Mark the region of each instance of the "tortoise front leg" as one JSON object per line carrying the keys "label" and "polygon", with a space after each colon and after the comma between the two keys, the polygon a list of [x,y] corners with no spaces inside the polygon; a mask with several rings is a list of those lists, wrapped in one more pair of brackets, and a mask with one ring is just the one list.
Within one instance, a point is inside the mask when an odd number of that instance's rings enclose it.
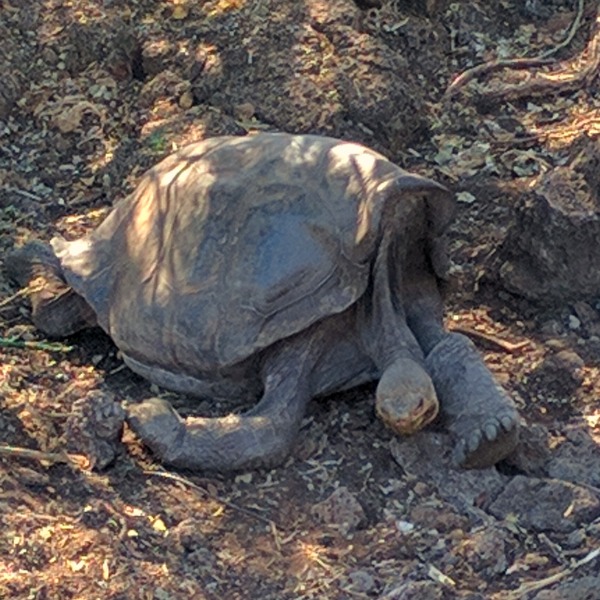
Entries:
{"label": "tortoise front leg", "polygon": [[292,339],[279,343],[269,350],[263,366],[264,393],[258,404],[254,408],[242,415],[233,414],[217,418],[189,417],[184,421],[167,401],[157,398],[153,398],[128,408],[128,424],[163,463],[180,468],[226,472],[250,469],[258,467],[273,467],[283,462],[291,451],[312,393],[310,386],[310,375],[315,363],[316,342],[319,337],[318,332],[304,332]]}
{"label": "tortoise front leg", "polygon": [[511,453],[517,445],[519,429],[519,416],[514,402],[494,378],[473,343],[461,334],[449,332],[444,328],[442,319],[443,305],[435,276],[422,268],[420,276],[413,275],[410,288],[406,290],[408,323],[426,355],[425,366],[433,381],[440,403],[440,412],[449,430],[456,439],[453,457],[456,463],[467,468],[481,468],[493,465]]}
{"label": "tortoise front leg", "polygon": [[426,358],[426,365],[440,399],[441,413],[445,420],[448,428],[457,440],[453,454],[454,462],[467,468],[482,468],[490,466],[503,459],[515,449],[518,441],[518,412],[513,401],[495,379],[472,342],[462,334],[446,332],[442,340],[436,344]]}

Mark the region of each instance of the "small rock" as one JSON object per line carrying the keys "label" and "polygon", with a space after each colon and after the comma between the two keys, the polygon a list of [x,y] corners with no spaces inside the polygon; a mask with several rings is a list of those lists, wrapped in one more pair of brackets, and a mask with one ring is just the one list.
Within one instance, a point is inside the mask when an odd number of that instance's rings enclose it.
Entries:
{"label": "small rock", "polygon": [[584,367],[585,363],[581,357],[575,352],[571,350],[563,350],[554,355],[553,361],[558,367],[572,371],[580,369]]}
{"label": "small rock", "polygon": [[551,319],[542,323],[540,327],[540,331],[543,335],[552,336],[560,335],[564,334],[564,326],[560,321],[555,319]]}
{"label": "small rock", "polygon": [[357,594],[367,594],[375,588],[376,583],[374,577],[368,572],[364,570],[357,570],[350,573],[347,578],[347,582],[345,587],[347,591]]}
{"label": "small rock", "polygon": [[420,528],[427,529],[434,529],[441,533],[445,533],[454,529],[465,529],[468,525],[468,520],[455,512],[454,507],[442,504],[437,506],[418,505],[413,508],[410,513],[410,520]]}
{"label": "small rock", "polygon": [[[441,600],[444,596],[443,590],[442,586],[430,581],[410,581],[401,584],[380,596],[380,600]],[[454,596],[447,596],[451,598]]]}
{"label": "small rock", "polygon": [[500,494],[489,506],[489,512],[499,519],[517,518],[520,525],[527,529],[538,531],[571,532],[583,523],[592,521],[600,515],[600,499],[586,488],[572,484],[555,480],[545,480],[518,475],[512,479]]}
{"label": "small rock", "polygon": [[554,589],[548,590],[543,590],[533,597],[533,600],[563,600],[567,599],[588,600],[600,600],[600,577],[588,576],[579,578],[575,580],[559,584]]}
{"label": "small rock", "polygon": [[586,540],[586,535],[583,529],[578,529],[567,536],[566,540],[563,541],[562,545],[567,548],[574,549],[580,547]]}
{"label": "small rock", "polygon": [[573,304],[573,309],[587,335],[591,336],[600,334],[600,313],[587,302],[580,301]]}
{"label": "small rock", "polygon": [[575,351],[565,349],[549,355],[543,361],[532,373],[532,380],[537,380],[542,388],[547,392],[558,397],[567,397],[574,393],[577,388],[581,385],[584,376],[582,370],[585,364],[579,355]]}
{"label": "small rock", "polygon": [[235,119],[242,121],[248,121],[254,116],[256,108],[250,103],[246,102],[241,104],[235,105],[233,108],[233,114]]}
{"label": "small rock", "polygon": [[538,424],[524,424],[521,429],[520,442],[516,450],[507,458],[506,462],[520,471],[528,475],[541,477],[547,475],[545,468],[550,458],[550,434],[548,430],[545,426]]}
{"label": "small rock", "polygon": [[409,438],[403,439],[396,437],[391,440],[390,447],[392,457],[403,470],[421,481],[426,481],[429,487],[442,498],[460,511],[475,506],[483,507],[503,489],[508,478],[499,473],[496,468],[473,470],[458,470],[452,466],[451,457],[453,443],[450,435],[431,431],[421,431]]}
{"label": "small rock", "polygon": [[400,534],[408,534],[412,532],[415,528],[414,524],[408,521],[399,519],[395,521],[395,525]]}
{"label": "small rock", "polygon": [[142,67],[145,74],[148,78],[152,78],[167,68],[168,60],[172,52],[169,43],[162,39],[159,40],[153,40],[144,42],[141,49],[141,53]]}
{"label": "small rock", "polygon": [[357,529],[358,526],[365,521],[365,513],[362,506],[355,496],[345,486],[341,486],[334,491],[328,498],[314,506],[311,511],[314,516],[324,523],[334,525],[345,535]]}
{"label": "small rock", "polygon": [[573,315],[569,315],[568,320],[568,324],[570,329],[575,330],[579,329],[581,325],[581,322],[577,317]]}
{"label": "small rock", "polygon": [[565,437],[556,445],[546,466],[547,474],[551,477],[575,483],[587,484],[596,487],[600,486],[600,447],[583,425],[570,427],[565,433]]}
{"label": "small rock", "polygon": [[49,65],[56,65],[58,62],[58,56],[55,51],[51,47],[45,46],[41,52],[41,57],[44,62]]}
{"label": "small rock", "polygon": [[189,90],[189,83],[181,78],[179,75],[167,69],[166,69],[145,82],[140,93],[140,105],[144,107],[151,107],[156,101],[169,99],[174,102]]}
{"label": "small rock", "polygon": [[457,547],[456,555],[468,563],[473,570],[488,579],[494,576],[505,572],[508,566],[504,536],[501,531],[492,527],[486,527],[486,528],[471,534]]}

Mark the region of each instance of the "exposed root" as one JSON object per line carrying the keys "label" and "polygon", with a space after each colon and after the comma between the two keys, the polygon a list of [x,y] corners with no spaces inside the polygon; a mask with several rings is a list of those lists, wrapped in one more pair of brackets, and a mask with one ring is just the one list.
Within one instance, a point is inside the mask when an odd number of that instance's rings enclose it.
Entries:
{"label": "exposed root", "polygon": [[[481,98],[492,101],[501,102],[521,97],[556,93],[580,87],[585,84],[589,85],[597,77],[600,66],[600,7],[597,7],[590,39],[582,55],[586,57],[581,68],[565,67],[546,73],[539,73],[527,81],[511,85],[504,85],[499,88],[485,90],[477,93]],[[529,58],[519,58],[490,61],[467,70],[462,73],[451,83],[446,92],[446,97],[452,97],[470,81],[482,75],[491,73],[504,68],[521,69],[546,65],[552,62],[549,57],[571,43],[581,24],[583,18],[585,2],[580,0],[577,14],[566,38],[560,43],[537,57]]]}
{"label": "exposed root", "polygon": [[445,92],[446,96],[453,96],[470,81],[483,75],[489,74],[506,68],[517,69],[524,69],[552,64],[554,60],[537,57],[531,58],[523,58],[501,59],[491,61],[477,65],[464,71],[453,80]]}
{"label": "exposed root", "polygon": [[548,577],[544,578],[540,580],[523,584],[516,590],[507,593],[502,591],[502,598],[509,600],[519,600],[532,592],[537,591],[558,582],[567,576],[572,574],[575,570],[589,563],[600,556],[600,547],[591,551],[582,559],[565,569]]}
{"label": "exposed root", "polygon": [[81,455],[75,454],[68,454],[65,452],[45,452],[27,448],[10,446],[4,445],[0,445],[0,456],[23,458],[35,460],[41,463],[54,464],[67,464],[80,469],[85,469],[88,462],[87,458]]}
{"label": "exposed root", "polygon": [[179,475],[161,470],[143,470],[144,475],[156,476],[171,480],[182,484],[201,493],[202,494],[236,511],[269,525],[273,533],[277,538],[277,533],[278,525],[271,519],[266,518],[259,514],[222,498],[206,489]]}
{"label": "exposed root", "polygon": [[29,294],[31,288],[28,287],[21,289],[15,293],[8,297],[0,301],[0,309],[4,308],[20,298]]}
{"label": "exposed root", "polygon": [[450,329],[455,332],[463,334],[477,341],[482,340],[498,348],[503,351],[510,353],[516,353],[529,345],[529,341],[525,340],[518,342],[511,342],[498,337],[492,334],[483,332],[470,328],[455,326],[451,326]]}

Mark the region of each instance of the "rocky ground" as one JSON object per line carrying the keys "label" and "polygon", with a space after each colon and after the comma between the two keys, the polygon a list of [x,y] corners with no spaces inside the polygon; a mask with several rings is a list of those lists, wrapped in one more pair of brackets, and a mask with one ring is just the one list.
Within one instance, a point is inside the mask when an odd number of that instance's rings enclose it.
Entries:
{"label": "rocky ground", "polygon": [[[127,429],[113,466],[95,472],[69,445],[87,391],[132,402],[157,391],[125,369],[109,339],[92,331],[59,343],[43,339],[29,323],[26,299],[3,277],[0,284],[0,597],[19,599],[340,598],[425,599],[600,599],[600,303],[599,266],[600,173],[599,10],[595,0],[408,2],[385,0],[211,0],[203,1],[0,0],[0,256],[27,239],[82,235],[100,222],[115,201],[130,192],[145,169],[182,144],[211,135],[276,130],[327,134],[366,143],[405,167],[441,180],[456,192],[460,210],[452,234],[453,282],[448,291],[448,325],[474,337],[491,369],[517,402],[524,421],[521,450],[495,469],[461,472],[449,466],[447,436],[435,428],[404,441],[393,437],[374,416],[372,387],[312,403],[293,457],[281,468],[226,477],[170,472],[160,467]],[[182,414],[214,414],[229,408],[169,395]],[[506,58],[542,57],[501,66]]]}

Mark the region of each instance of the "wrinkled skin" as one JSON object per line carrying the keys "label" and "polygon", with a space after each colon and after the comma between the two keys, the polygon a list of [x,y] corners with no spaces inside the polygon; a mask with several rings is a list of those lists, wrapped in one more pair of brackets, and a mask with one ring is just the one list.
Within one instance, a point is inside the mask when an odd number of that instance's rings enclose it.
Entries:
{"label": "wrinkled skin", "polygon": [[468,468],[492,465],[512,451],[518,440],[518,416],[513,402],[497,384],[468,338],[443,329],[443,306],[437,283],[444,266],[443,232],[454,209],[449,193],[435,182],[406,172],[364,147],[313,136],[266,134],[253,138],[217,138],[193,145],[164,161],[147,174],[132,197],[123,202],[89,238],[80,242],[32,243],[17,251],[5,262],[9,272],[22,286],[37,278],[37,290],[31,294],[33,321],[50,335],[64,335],[97,323],[114,339],[130,369],[171,390],[208,397],[257,398],[256,406],[243,415],[182,420],[165,400],[154,398],[128,408],[128,423],[163,462],[177,467],[229,471],[280,464],[290,453],[309,399],[377,379],[376,412],[386,425],[402,434],[411,434],[440,415],[456,440],[455,461]]}

